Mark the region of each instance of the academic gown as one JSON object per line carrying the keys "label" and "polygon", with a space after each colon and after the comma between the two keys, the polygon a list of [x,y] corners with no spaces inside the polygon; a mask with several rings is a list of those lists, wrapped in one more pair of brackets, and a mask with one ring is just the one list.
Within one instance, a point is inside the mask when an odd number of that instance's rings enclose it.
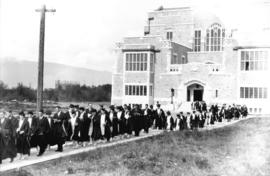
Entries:
{"label": "academic gown", "polygon": [[50,128],[48,120],[46,117],[42,117],[42,118],[38,120],[37,133],[37,139],[38,139],[37,143],[40,148],[40,154],[42,154],[45,150],[48,144],[48,142],[46,138],[46,137],[49,133],[50,132]]}
{"label": "academic gown", "polygon": [[89,129],[91,121],[91,120],[92,119],[88,118],[88,114],[86,112],[82,112],[84,113],[80,114],[79,121],[79,130],[80,136],[79,140],[82,142],[89,141],[89,137],[88,132],[89,134]]}
{"label": "academic gown", "polygon": [[100,121],[100,116],[98,114],[94,114],[96,115],[93,115],[92,119],[93,129],[92,134],[91,136],[94,141],[95,141],[101,138],[101,134]]}
{"label": "academic gown", "polygon": [[53,143],[54,145],[58,144],[59,145],[63,145],[65,143],[67,136],[67,131],[64,124],[66,120],[66,114],[64,114],[61,110],[59,113],[55,113],[52,119],[53,123],[52,130],[53,140],[54,138]]}
{"label": "academic gown", "polygon": [[36,117],[32,117],[31,125],[29,121],[28,120],[29,124],[29,133],[28,135],[31,149],[33,147],[37,147],[37,140],[38,142],[37,135],[37,131],[38,119]]}
{"label": "academic gown", "polygon": [[17,151],[15,142],[15,138],[16,138],[13,133],[14,131],[11,120],[6,118],[5,118],[3,122],[0,121],[0,163],[3,159],[10,158],[15,158],[17,154]]}
{"label": "academic gown", "polygon": [[29,137],[28,135],[30,130],[29,123],[26,118],[25,118],[22,123],[22,124],[21,128],[20,126],[17,132],[17,153],[26,154],[30,155],[30,146]]}

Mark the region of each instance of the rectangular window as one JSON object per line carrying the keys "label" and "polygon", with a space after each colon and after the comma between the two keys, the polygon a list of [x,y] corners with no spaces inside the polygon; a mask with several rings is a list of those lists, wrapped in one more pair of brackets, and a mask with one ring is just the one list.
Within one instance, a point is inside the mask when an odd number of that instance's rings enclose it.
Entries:
{"label": "rectangular window", "polygon": [[126,53],[126,57],[125,62],[126,60],[125,70],[128,71],[147,71],[147,53],[139,53],[135,52],[137,53]]}
{"label": "rectangular window", "polygon": [[153,86],[151,84],[149,87],[149,96],[153,96]]}
{"label": "rectangular window", "polygon": [[264,88],[264,91],[263,96],[264,94],[263,98],[266,99],[267,97],[267,88]]}
{"label": "rectangular window", "polygon": [[152,52],[150,55],[150,71],[153,72],[154,70],[154,55]]}
{"label": "rectangular window", "polygon": [[166,36],[167,40],[172,40],[173,38],[173,32],[169,31],[166,33]]}
{"label": "rectangular window", "polygon": [[201,50],[201,31],[199,30],[195,30],[194,39],[194,51],[196,52],[200,52]]}
{"label": "rectangular window", "polygon": [[267,88],[263,87],[240,87],[240,98],[251,99],[266,99],[268,95],[267,90],[268,92]]}
{"label": "rectangular window", "polygon": [[217,99],[218,95],[218,90],[216,90],[215,92],[215,96]]}
{"label": "rectangular window", "polygon": [[241,65],[240,63],[241,68],[239,68],[243,71],[257,71],[266,70],[269,68],[267,67],[268,61],[268,52],[266,51],[241,51],[240,55],[241,59]]}
{"label": "rectangular window", "polygon": [[132,96],[146,96],[147,94],[147,86],[145,85],[125,85],[125,95]]}
{"label": "rectangular window", "polygon": [[240,98],[244,98],[244,88],[242,87],[240,87]]}

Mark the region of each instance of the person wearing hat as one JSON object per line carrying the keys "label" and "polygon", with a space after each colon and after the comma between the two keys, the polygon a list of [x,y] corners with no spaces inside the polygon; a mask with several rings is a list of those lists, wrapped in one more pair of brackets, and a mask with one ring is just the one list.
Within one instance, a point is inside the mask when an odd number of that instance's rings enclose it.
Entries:
{"label": "person wearing hat", "polygon": [[37,147],[37,137],[36,130],[37,132],[38,119],[34,116],[33,111],[27,111],[26,113],[26,117],[28,121],[29,125],[29,129],[28,138],[30,143],[30,147],[33,148],[33,147]]}
{"label": "person wearing hat", "polygon": [[55,125],[54,126],[54,121],[53,119],[51,110],[48,110],[46,111],[44,116],[47,118],[49,125],[49,131],[47,135],[46,133],[46,140],[48,144],[49,150],[50,148],[50,146],[54,146],[56,143],[55,137],[56,139],[56,137],[54,133]]}
{"label": "person wearing hat", "polygon": [[161,110],[160,104],[157,104],[157,108],[155,112],[155,116],[157,128],[160,130],[165,128],[166,120],[165,114],[163,110],[162,108]]}
{"label": "person wearing hat", "polygon": [[2,159],[10,158],[10,162],[14,162],[13,161],[17,154],[15,142],[15,138],[12,134],[13,128],[12,130],[12,125],[11,120],[6,117],[8,116],[5,116],[5,112],[0,110],[0,164],[2,164]]}
{"label": "person wearing hat", "polygon": [[121,106],[117,106],[116,109],[115,107],[117,119],[118,125],[117,123],[118,127],[118,134],[120,135],[124,135],[125,131],[125,126],[126,122],[125,121],[124,114],[123,110]]}
{"label": "person wearing hat", "polygon": [[58,146],[56,152],[62,152],[63,150],[63,144],[65,143],[67,136],[67,132],[65,124],[66,120],[66,114],[63,112],[62,111],[60,106],[56,106],[55,111],[56,109],[56,111],[53,116],[52,121],[53,119],[53,135],[54,139],[53,144]]}
{"label": "person wearing hat", "polygon": [[145,109],[143,111],[143,128],[145,133],[148,133],[149,131],[149,129],[151,125],[152,111],[149,109],[148,104],[145,104]]}
{"label": "person wearing hat", "polygon": [[113,105],[110,105],[109,110],[109,116],[111,123],[112,121],[111,132],[112,138],[113,138],[119,134],[119,132],[118,125],[119,121],[116,114],[115,109]]}
{"label": "person wearing hat", "polygon": [[111,129],[110,129],[112,125],[112,123],[105,109],[103,108],[101,108],[100,111],[100,121],[101,137],[102,135],[101,139],[102,139],[106,138],[107,142],[109,142],[111,137]]}
{"label": "person wearing hat", "polygon": [[[99,140],[101,137],[101,132],[100,117],[98,113],[97,115],[97,110],[95,109],[93,109],[91,114],[92,122],[91,124],[93,125],[92,130],[91,132],[89,128],[89,134],[92,140],[95,141]],[[91,140],[90,142],[92,142]]]}
{"label": "person wearing hat", "polygon": [[172,131],[174,126],[174,120],[172,116],[170,111],[167,111],[166,114],[166,128],[168,131]]}
{"label": "person wearing hat", "polygon": [[92,119],[88,118],[88,115],[86,111],[83,107],[80,107],[79,110],[80,110],[79,123],[79,134],[80,132],[79,140],[82,145],[82,146],[86,146],[86,144],[89,140],[89,131],[91,120]]}
{"label": "person wearing hat", "polygon": [[48,144],[47,139],[46,141],[46,136],[48,135],[50,128],[48,120],[45,116],[44,113],[43,109],[41,109],[38,113],[39,121],[38,119],[37,134],[37,139],[38,139],[37,143],[39,147],[39,152],[37,156],[42,156],[44,153]]}
{"label": "person wearing hat", "polygon": [[20,159],[24,159],[24,156],[22,155],[26,155],[30,156],[30,143],[28,139],[29,130],[30,130],[29,126],[29,122],[28,121],[25,117],[25,114],[22,112],[20,112],[19,115],[19,123],[18,127],[16,131],[17,133],[17,145],[16,143],[17,149],[17,153],[21,154],[20,155]]}
{"label": "person wearing hat", "polygon": [[179,130],[183,130],[186,129],[187,123],[187,117],[185,116],[184,115],[182,111],[180,113],[180,126]]}
{"label": "person wearing hat", "polygon": [[140,109],[138,104],[135,104],[134,107],[134,109],[132,109],[131,114],[131,116],[133,124],[133,129],[135,133],[135,136],[139,136],[140,130],[141,130],[141,126],[143,115],[141,111],[141,109]]}
{"label": "person wearing hat", "polygon": [[130,106],[124,105],[124,123],[125,121],[124,126],[124,132],[127,137],[129,137],[132,133],[132,127],[133,123],[132,125],[131,113]]}

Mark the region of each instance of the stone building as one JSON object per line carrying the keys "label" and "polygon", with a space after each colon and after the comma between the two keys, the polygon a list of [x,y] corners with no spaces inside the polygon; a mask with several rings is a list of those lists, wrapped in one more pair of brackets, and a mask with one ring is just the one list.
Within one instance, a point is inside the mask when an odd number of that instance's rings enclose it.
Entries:
{"label": "stone building", "polygon": [[213,14],[199,12],[189,7],[184,7],[180,8],[162,8],[148,13],[148,23],[145,27],[144,36],[138,37],[128,37],[123,39],[123,42],[117,43],[116,52],[116,63],[112,78],[112,104],[155,104],[158,102],[166,108],[183,109],[190,106],[190,102],[203,100],[209,103],[246,104],[251,113],[268,113],[270,108],[266,108],[270,101],[268,94],[269,87],[269,79],[263,79],[269,72],[269,59],[270,45],[253,42],[252,44],[242,43],[236,40],[233,35],[233,30],[226,29],[226,27],[218,17]]}

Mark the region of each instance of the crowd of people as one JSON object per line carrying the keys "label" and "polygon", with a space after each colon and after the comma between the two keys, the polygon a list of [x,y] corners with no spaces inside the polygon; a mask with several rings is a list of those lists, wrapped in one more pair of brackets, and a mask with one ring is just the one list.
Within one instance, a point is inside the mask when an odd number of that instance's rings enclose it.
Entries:
{"label": "crowd of people", "polygon": [[57,106],[54,113],[48,110],[44,112],[42,109],[36,114],[31,111],[20,111],[17,116],[11,111],[0,110],[0,165],[3,159],[10,158],[11,163],[18,154],[21,160],[26,156],[30,156],[30,148],[37,148],[38,152],[37,156],[42,156],[47,148],[56,144],[57,148],[56,152],[62,152],[64,144],[68,141],[72,141],[76,147],[96,144],[96,141],[110,141],[115,139],[128,138],[132,136],[139,136],[141,131],[148,133],[150,128],[161,130],[194,130],[202,128],[206,125],[210,125],[216,122],[222,122],[225,118],[229,121],[234,118],[246,117],[248,112],[246,106],[228,106],[224,104],[223,106],[213,105],[208,108],[205,102],[194,102],[192,105],[192,111],[186,113],[180,112],[175,115],[168,111],[164,111],[158,103],[154,109],[153,105],[148,106],[147,103],[143,109],[139,105],[129,106],[131,105],[115,106],[111,106],[107,109],[101,105],[95,109],[91,104],[86,108],[71,104],[65,113],[60,106]]}

